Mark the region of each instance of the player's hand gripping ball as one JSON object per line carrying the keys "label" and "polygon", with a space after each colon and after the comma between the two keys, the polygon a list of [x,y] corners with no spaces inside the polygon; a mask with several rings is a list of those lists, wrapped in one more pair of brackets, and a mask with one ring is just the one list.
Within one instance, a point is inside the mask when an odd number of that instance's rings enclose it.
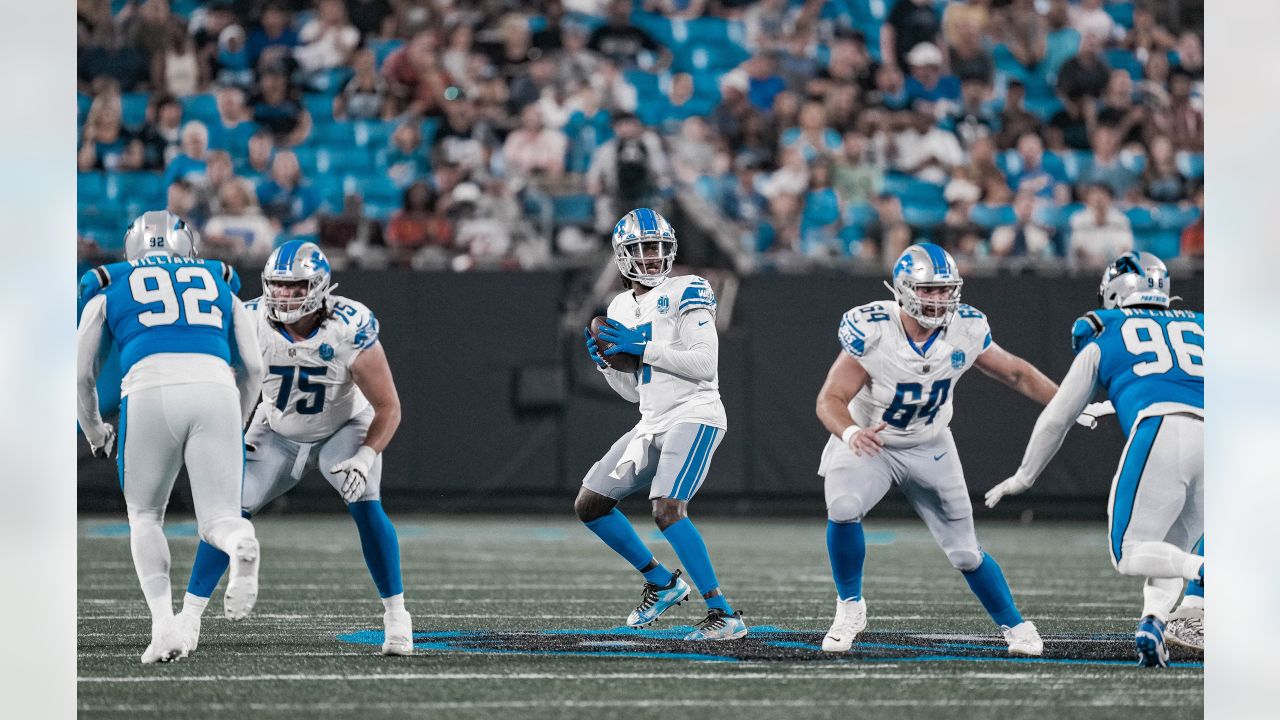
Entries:
{"label": "player's hand gripping ball", "polygon": [[620,352],[608,354],[609,350],[613,348],[613,344],[601,338],[601,330],[611,329],[605,316],[597,316],[592,319],[588,329],[598,348],[600,356],[609,367],[622,372],[633,373],[639,370],[641,363],[640,357],[632,353]]}

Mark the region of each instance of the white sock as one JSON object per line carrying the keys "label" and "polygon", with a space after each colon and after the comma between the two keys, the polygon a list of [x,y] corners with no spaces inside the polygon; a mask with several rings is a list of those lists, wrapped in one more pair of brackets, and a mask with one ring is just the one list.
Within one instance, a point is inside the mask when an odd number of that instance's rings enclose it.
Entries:
{"label": "white sock", "polygon": [[1152,615],[1162,622],[1167,622],[1169,614],[1176,602],[1184,584],[1177,578],[1148,578],[1143,588],[1144,603],[1142,612],[1143,616]]}
{"label": "white sock", "polygon": [[1183,607],[1198,608],[1204,609],[1205,605],[1204,597],[1199,595],[1186,595],[1181,604]]}
{"label": "white sock", "polygon": [[201,538],[217,549],[229,555],[234,552],[235,544],[245,535],[251,538],[255,537],[254,527],[249,520],[239,516],[229,516],[202,524],[199,530]]}
{"label": "white sock", "polygon": [[1124,574],[1155,578],[1176,578],[1188,580],[1198,578],[1203,557],[1186,552],[1169,543],[1158,541],[1125,543],[1122,549],[1122,558],[1118,565],[1119,571]]}
{"label": "white sock", "polygon": [[130,545],[136,573],[139,579],[141,588],[154,621],[173,615],[172,594],[169,575],[170,565],[170,553],[162,527],[162,513],[130,510]]}
{"label": "white sock", "polygon": [[1204,563],[1203,556],[1190,554],[1184,559],[1182,569],[1182,577],[1187,580],[1197,580],[1201,578],[1201,569]]}
{"label": "white sock", "polygon": [[201,617],[209,602],[209,598],[195,595],[187,591],[184,597],[182,611],[183,614],[194,614],[197,618]]}
{"label": "white sock", "polygon": [[382,598],[382,602],[384,606],[385,611],[389,612],[395,610],[404,610],[405,608],[403,592],[393,596]]}

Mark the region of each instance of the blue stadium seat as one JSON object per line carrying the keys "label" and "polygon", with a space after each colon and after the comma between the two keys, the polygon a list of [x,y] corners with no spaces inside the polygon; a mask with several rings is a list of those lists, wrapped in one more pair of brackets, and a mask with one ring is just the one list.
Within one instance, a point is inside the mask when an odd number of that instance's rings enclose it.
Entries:
{"label": "blue stadium seat", "polygon": [[727,71],[736,67],[750,57],[750,53],[743,47],[732,43],[714,44],[690,43],[674,50],[673,69],[677,71],[690,72]]}
{"label": "blue stadium seat", "polygon": [[102,172],[80,172],[77,176],[77,204],[93,203],[105,197],[105,179]]}
{"label": "blue stadium seat", "polygon": [[167,190],[163,178],[159,173],[151,172],[127,172],[106,175],[105,196],[117,202],[139,202],[143,204],[164,204]]}
{"label": "blue stadium seat", "polygon": [[344,189],[342,180],[339,176],[332,174],[317,174],[309,177],[309,181],[330,208],[341,208],[343,204]]}
{"label": "blue stadium seat", "polygon": [[399,122],[393,121],[356,121],[353,129],[356,146],[377,149],[384,148],[388,144],[390,137]]}
{"label": "blue stadium seat", "polygon": [[851,226],[856,228],[860,231],[878,218],[878,214],[874,207],[867,202],[849,204],[845,207],[843,220],[846,226]]}
{"label": "blue stadium seat", "polygon": [[350,79],[354,73],[353,69],[343,66],[320,71],[313,74],[307,79],[306,84],[312,91],[332,96],[338,94]]}
{"label": "blue stadium seat", "polygon": [[630,17],[630,24],[648,33],[659,43],[669,48],[684,40],[676,40],[673,34],[672,22],[662,15],[643,11],[636,5],[637,9],[633,10]]}
{"label": "blue stadium seat", "polygon": [[[398,200],[395,202],[388,202],[373,200],[365,200],[362,205],[363,209],[362,216],[386,223],[403,204]],[[340,203],[337,207],[341,207]]]}
{"label": "blue stadium seat", "polygon": [[1083,173],[1093,165],[1093,155],[1091,151],[1069,151],[1061,155],[1061,158],[1067,177],[1072,183],[1077,182],[1082,173]]}
{"label": "blue stadium seat", "polygon": [[992,55],[996,72],[1005,74],[1010,79],[1015,79],[1026,85],[1031,72],[1017,60],[1005,43],[998,43],[992,49]]}
{"label": "blue stadium seat", "polygon": [[1178,153],[1175,158],[1177,167],[1180,174],[1189,179],[1197,180],[1204,177],[1204,155],[1200,153],[1195,153],[1184,151]]}
{"label": "blue stadium seat", "polygon": [[331,146],[322,146],[315,149],[314,167],[317,173],[333,173],[341,175],[365,175],[371,173],[374,168],[374,163],[369,151],[364,148],[336,145]]}
{"label": "blue stadium seat", "polygon": [[179,15],[185,18],[189,18],[193,12],[204,4],[201,0],[173,0],[170,9],[172,13]]}
{"label": "blue stadium seat", "polygon": [[311,116],[313,123],[327,123],[333,121],[333,97],[326,95],[309,93],[304,95],[303,102],[305,108]]}
{"label": "blue stadium seat", "polygon": [[568,225],[589,225],[594,221],[595,201],[593,196],[585,194],[578,194],[574,195],[562,195],[553,197],[554,209],[554,219],[557,224]]}
{"label": "blue stadium seat", "polygon": [[346,175],[343,180],[343,190],[348,193],[354,192],[360,194],[367,202],[372,201],[400,205],[402,192],[391,179],[384,174],[376,173],[363,175],[353,174]]}
{"label": "blue stadium seat", "polygon": [[1180,251],[1180,235],[1178,231],[1158,229],[1153,229],[1134,233],[1134,249],[1154,254],[1164,260],[1168,260],[1178,256]]}
{"label": "blue stadium seat", "polygon": [[376,65],[380,69],[388,56],[404,45],[403,41],[396,39],[391,40],[371,40],[367,43],[367,47],[373,51],[375,55]]}
{"label": "blue stadium seat", "polygon": [[[730,21],[718,17],[706,16],[685,22],[687,26],[687,42],[717,45],[721,44],[744,45],[746,41],[746,31],[745,24],[741,21]],[[674,35],[674,26],[680,21],[672,21]]]}
{"label": "blue stadium seat", "polygon": [[898,196],[904,204],[910,202],[918,204],[933,204],[942,203],[945,207],[945,202],[943,198],[943,186],[920,180],[914,177],[897,173],[889,173],[885,175],[884,191]]}
{"label": "blue stadium seat", "polygon": [[420,128],[421,132],[422,140],[424,147],[430,147],[434,142],[434,138],[439,125],[439,118],[427,118],[422,120]]}
{"label": "blue stadium seat", "polygon": [[317,156],[318,148],[310,146],[303,145],[292,148],[294,152],[304,176],[311,177],[318,174],[317,161]]}
{"label": "blue stadium seat", "polygon": [[86,94],[77,92],[77,121],[79,125],[83,125],[92,104],[92,97]]}
{"label": "blue stadium seat", "polygon": [[122,121],[125,127],[132,129],[140,129],[146,120],[146,113],[149,97],[148,93],[132,92],[121,94]]}
{"label": "blue stadium seat", "polygon": [[1047,122],[1057,113],[1063,109],[1063,105],[1060,99],[1055,96],[1033,97],[1027,96],[1024,101],[1024,106],[1027,111],[1033,114],[1042,121]]}
{"label": "blue stadium seat", "polygon": [[988,230],[1001,226],[1014,224],[1017,220],[1013,207],[1009,205],[997,205],[975,204],[970,211],[970,220],[976,224]]}
{"label": "blue stadium seat", "polygon": [[198,94],[181,97],[180,102],[183,108],[183,121],[198,120],[208,125],[219,120],[215,96],[211,94]]}
{"label": "blue stadium seat", "polygon": [[662,78],[656,74],[634,69],[624,71],[624,79],[636,89],[638,97],[641,101],[663,96],[661,88]]}
{"label": "blue stadium seat", "polygon": [[1109,14],[1116,23],[1126,29],[1132,29],[1134,24],[1134,3],[1130,2],[1113,2],[1107,3],[1104,7],[1105,11]]}
{"label": "blue stadium seat", "polygon": [[1131,78],[1135,81],[1141,80],[1143,76],[1143,67],[1132,51],[1121,48],[1112,48],[1104,51],[1104,57],[1112,69],[1122,69],[1128,72]]}
{"label": "blue stadium seat", "polygon": [[1063,63],[1077,54],[1080,42],[1080,33],[1071,27],[1060,30],[1049,32],[1046,39],[1046,51],[1040,67],[1047,77],[1055,78]]}
{"label": "blue stadium seat", "polygon": [[1155,214],[1148,208],[1141,206],[1135,206],[1127,209],[1124,213],[1129,220],[1131,227],[1135,234],[1141,232],[1156,228],[1156,223]]}
{"label": "blue stadium seat", "polygon": [[1147,162],[1147,158],[1144,154],[1125,151],[1120,153],[1120,162],[1121,166],[1133,173],[1140,176],[1145,169]]}
{"label": "blue stadium seat", "polygon": [[349,147],[355,144],[355,131],[353,122],[342,122],[337,121],[326,123],[314,123],[310,138],[312,143],[319,146],[338,147]]}
{"label": "blue stadium seat", "polygon": [[931,228],[941,225],[948,209],[946,203],[936,203],[916,201],[903,201],[903,217],[909,225],[919,228]]}
{"label": "blue stadium seat", "polygon": [[1161,229],[1181,232],[1185,227],[1191,224],[1200,217],[1200,210],[1193,206],[1184,208],[1170,203],[1159,207],[1155,214],[1155,220]]}

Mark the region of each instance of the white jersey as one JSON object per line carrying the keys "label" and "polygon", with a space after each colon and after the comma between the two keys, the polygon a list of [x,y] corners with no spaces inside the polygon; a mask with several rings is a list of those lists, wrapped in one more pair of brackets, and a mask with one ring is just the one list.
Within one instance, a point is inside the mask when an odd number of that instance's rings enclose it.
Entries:
{"label": "white jersey", "polygon": [[280,326],[268,319],[257,298],[245,305],[257,317],[258,337],[263,354],[262,401],[259,408],[273,431],[294,442],[314,442],[330,437],[370,404],[353,381],[351,367],[360,353],[378,342],[379,324],[372,312],[363,304],[334,294],[326,302],[327,315],[310,337],[295,341]]}
{"label": "white jersey", "polygon": [[[992,342],[986,315],[963,303],[951,321],[918,346],[908,338],[901,319],[901,310],[895,300],[865,304],[850,310],[843,316],[838,333],[843,350],[858,359],[869,375],[869,381],[850,402],[849,409],[856,425],[869,428],[885,421],[888,425],[879,434],[886,447],[905,448],[931,441],[944,432],[952,416],[955,384]],[[833,449],[844,446],[840,438],[832,436],[824,453],[824,463]]]}
{"label": "white jersey", "polygon": [[[641,416],[637,429],[644,433],[665,432],[678,423],[699,423],[722,429],[728,428],[718,389],[718,370],[708,379],[696,380],[643,363],[636,379]],[[713,292],[705,279],[697,275],[669,277],[637,298],[633,291],[623,292],[614,298],[607,311],[607,317],[644,332],[649,340],[669,344],[672,348],[685,349],[686,343],[680,332],[681,317],[695,310],[706,310],[713,329],[716,300]]]}

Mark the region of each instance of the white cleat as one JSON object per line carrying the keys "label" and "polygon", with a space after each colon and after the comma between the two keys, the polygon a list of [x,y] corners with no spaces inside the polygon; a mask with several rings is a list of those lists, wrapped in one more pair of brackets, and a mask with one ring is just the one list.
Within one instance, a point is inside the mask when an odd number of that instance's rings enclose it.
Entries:
{"label": "white cleat", "polygon": [[392,610],[384,613],[384,641],[381,651],[383,655],[409,656],[413,654],[413,639],[410,613],[405,610]]}
{"label": "white cleat", "polygon": [[175,621],[184,643],[185,647],[181,657],[186,657],[197,650],[201,625],[201,617],[193,613],[182,612],[175,616]]}
{"label": "white cleat", "polygon": [[180,630],[173,615],[152,623],[152,640],[141,657],[141,663],[146,664],[162,663],[174,661],[186,655],[187,649]]}
{"label": "white cleat", "polygon": [[1204,632],[1203,625],[1204,609],[1200,607],[1189,607],[1183,604],[1171,616],[1165,630],[1165,639],[1168,644],[1202,652],[1204,648]]}
{"label": "white cleat", "polygon": [[1002,627],[1003,635],[1009,646],[1008,653],[1014,656],[1037,657],[1043,654],[1043,642],[1034,624],[1028,620],[1012,627]]}
{"label": "white cleat", "polygon": [[851,647],[857,635],[865,629],[867,623],[866,606],[865,598],[855,600],[838,600],[835,619],[830,629],[822,641],[822,650],[826,652],[847,652]]}
{"label": "white cleat", "polygon": [[227,618],[233,620],[241,620],[248,616],[255,605],[258,591],[259,543],[254,537],[246,537],[237,541],[230,556],[230,576],[224,596],[224,613]]}

